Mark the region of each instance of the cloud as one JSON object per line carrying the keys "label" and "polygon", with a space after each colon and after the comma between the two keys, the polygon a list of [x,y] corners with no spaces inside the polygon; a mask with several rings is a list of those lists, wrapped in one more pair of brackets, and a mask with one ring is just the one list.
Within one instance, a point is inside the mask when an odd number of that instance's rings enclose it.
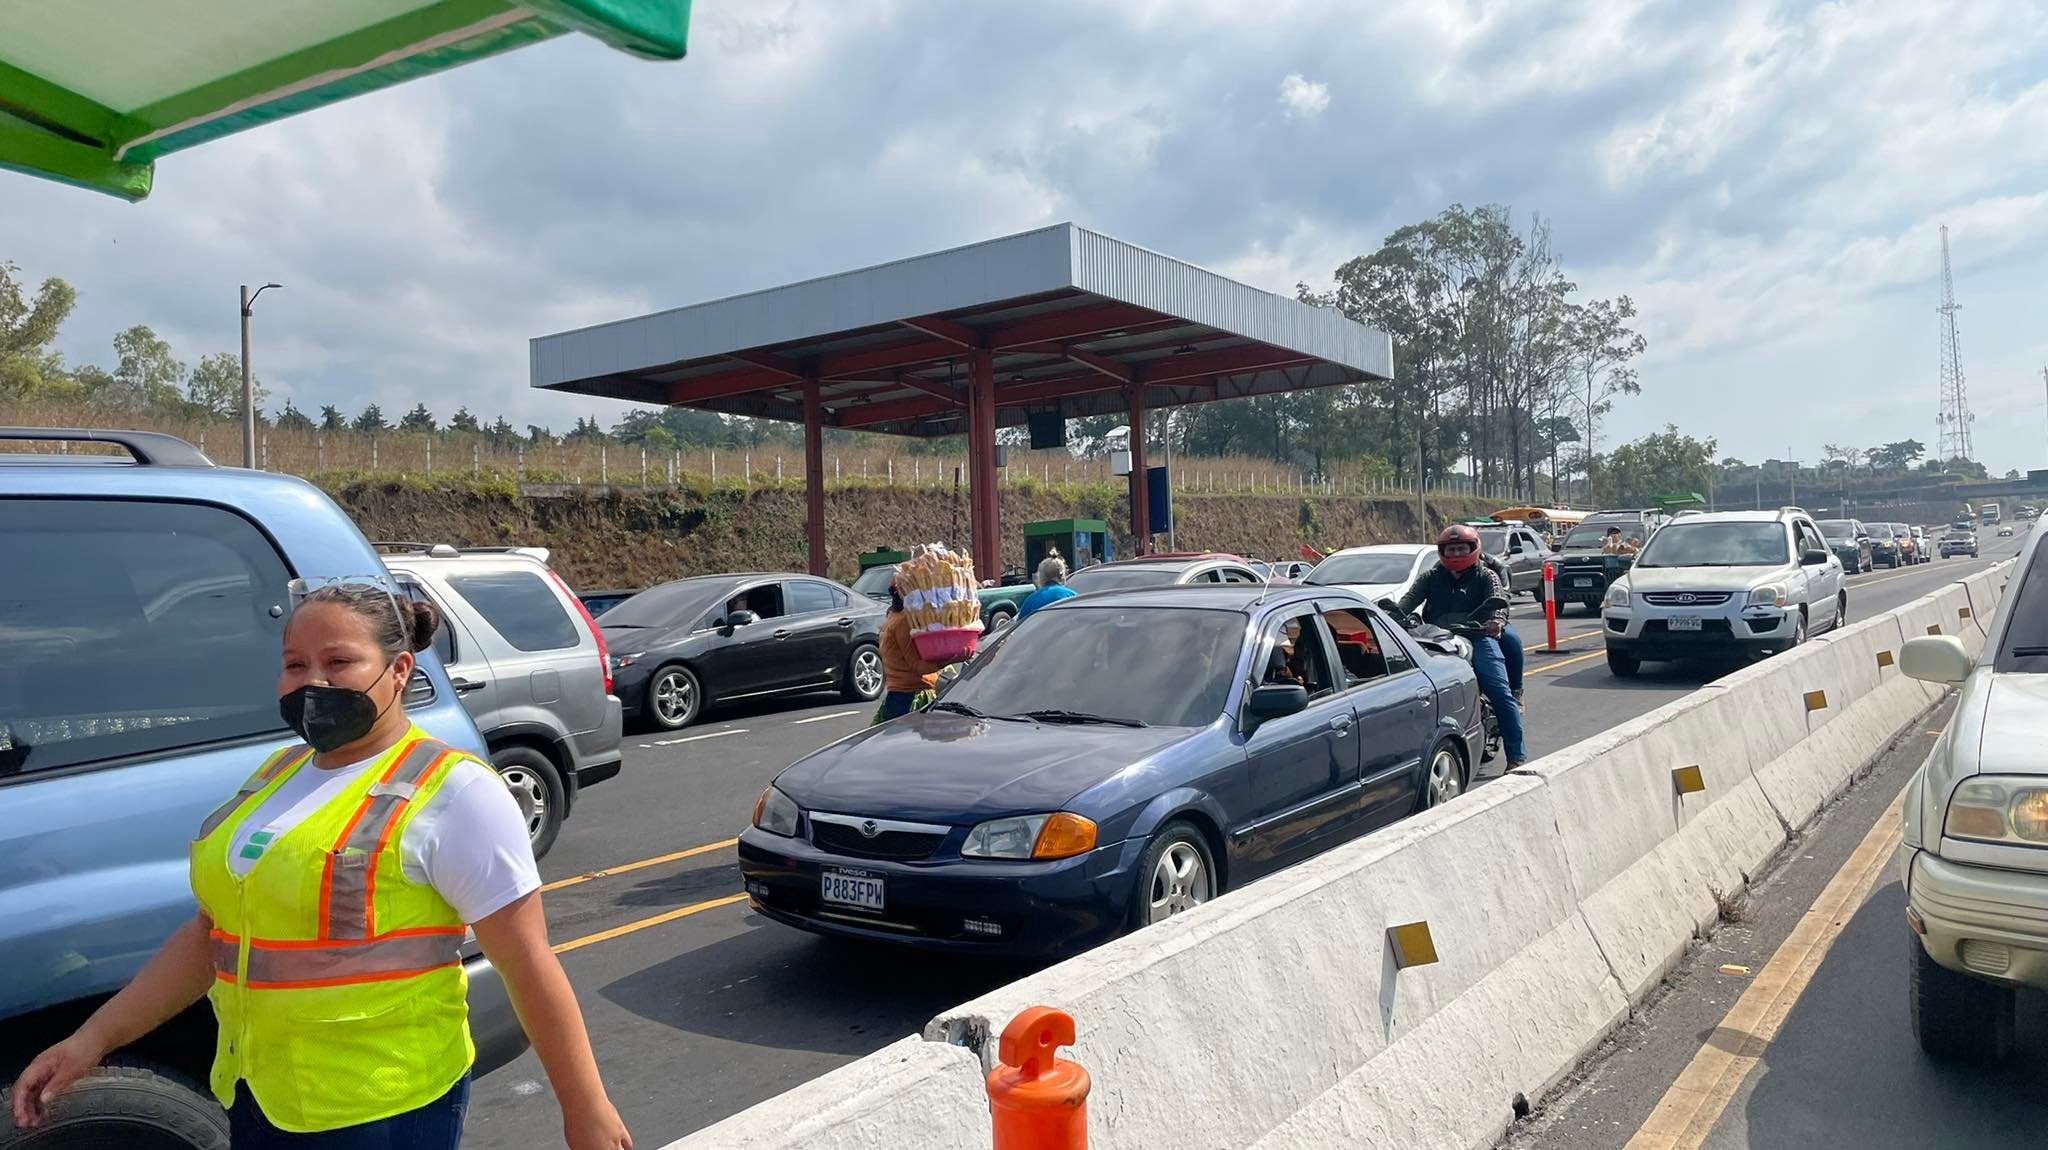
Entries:
{"label": "cloud", "polygon": [[1298,73],[1292,73],[1283,78],[1279,87],[1279,98],[1289,118],[1310,119],[1317,117],[1328,108],[1330,101],[1328,84],[1308,81]]}

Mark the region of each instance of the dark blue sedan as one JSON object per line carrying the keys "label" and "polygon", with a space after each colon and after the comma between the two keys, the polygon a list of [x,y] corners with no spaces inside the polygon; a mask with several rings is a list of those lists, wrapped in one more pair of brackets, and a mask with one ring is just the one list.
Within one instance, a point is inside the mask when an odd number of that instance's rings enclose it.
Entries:
{"label": "dark blue sedan", "polygon": [[747,893],[760,914],[807,931],[945,950],[1018,955],[1068,954],[1165,917],[1462,792],[1481,751],[1479,692],[1469,665],[1417,643],[1360,596],[1335,588],[1220,584],[1110,592],[1078,597],[1034,614],[984,650],[929,710],[854,735],[789,766],[764,794],[737,847]]}

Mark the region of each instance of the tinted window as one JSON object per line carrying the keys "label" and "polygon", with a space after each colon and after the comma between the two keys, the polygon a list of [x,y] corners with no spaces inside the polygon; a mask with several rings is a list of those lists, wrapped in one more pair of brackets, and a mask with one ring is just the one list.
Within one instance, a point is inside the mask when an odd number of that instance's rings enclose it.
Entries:
{"label": "tinted window", "polygon": [[[1219,717],[1232,685],[1246,629],[1245,616],[1231,612],[1166,607],[1138,608],[1062,606],[1059,610],[1040,611],[1019,623],[1009,636],[969,664],[941,698],[988,712],[1009,714],[1040,709],[1073,710],[1167,726],[1204,726]],[[1175,674],[1162,674],[1160,668],[1175,668]]]}
{"label": "tinted window", "polygon": [[218,508],[160,502],[0,499],[0,533],[10,552],[0,567],[0,776],[282,731],[276,700],[286,586],[292,576],[266,538],[246,520]]}
{"label": "tinted window", "polygon": [[852,586],[854,590],[864,595],[880,599],[887,599],[896,570],[896,565],[884,565],[871,568],[861,573]]}
{"label": "tinted window", "polygon": [[432,646],[440,660],[446,666],[453,666],[457,661],[451,625],[448,619],[445,607],[433,600],[415,580],[401,577],[398,581],[399,587],[410,600],[429,603],[441,612],[441,620],[434,633]]}
{"label": "tinted window", "polygon": [[829,612],[839,605],[835,600],[834,589],[821,583],[802,581],[794,581],[786,585],[788,613],[792,615]]}
{"label": "tinted window", "polygon": [[1184,569],[1181,565],[1162,563],[1144,563],[1128,565],[1103,564],[1074,573],[1067,581],[1067,585],[1078,594],[1120,589],[1172,585]]}
{"label": "tinted window", "polygon": [[1854,521],[1837,519],[1820,521],[1819,527],[1829,541],[1855,542],[1856,533]]}
{"label": "tinted window", "polygon": [[1868,533],[1875,539],[1888,540],[1893,538],[1894,532],[1891,524],[1874,523],[1867,525]]}
{"label": "tinted window", "polygon": [[1562,546],[1567,549],[1600,549],[1607,530],[1611,527],[1620,527],[1624,539],[1633,537],[1639,539],[1643,535],[1645,527],[1643,519],[1636,516],[1621,516],[1605,517],[1595,516],[1589,518],[1569,533],[1564,540]]}
{"label": "tinted window", "polygon": [[525,652],[576,648],[581,641],[581,631],[558,600],[552,587],[537,573],[519,571],[451,575],[447,580],[452,589],[470,603],[494,630],[514,647]]}
{"label": "tinted window", "polygon": [[1756,566],[1784,564],[1789,561],[1786,529],[1777,522],[1745,522],[1689,523],[1681,522],[1666,527],[1655,534],[1636,564],[1641,567]]}

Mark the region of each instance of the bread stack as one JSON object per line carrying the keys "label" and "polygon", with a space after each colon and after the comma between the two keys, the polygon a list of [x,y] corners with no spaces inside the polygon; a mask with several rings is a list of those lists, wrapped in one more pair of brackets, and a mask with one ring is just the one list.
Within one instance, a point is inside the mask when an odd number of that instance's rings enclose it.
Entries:
{"label": "bread stack", "polygon": [[980,610],[972,561],[967,556],[949,550],[940,543],[921,545],[912,557],[899,568],[897,577],[912,633],[957,630],[980,630]]}

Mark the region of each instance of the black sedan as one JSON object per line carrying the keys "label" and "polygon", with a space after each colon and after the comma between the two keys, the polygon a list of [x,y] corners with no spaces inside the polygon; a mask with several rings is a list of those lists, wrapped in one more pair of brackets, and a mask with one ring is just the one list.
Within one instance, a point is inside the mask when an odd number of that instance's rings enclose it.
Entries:
{"label": "black sedan", "polygon": [[886,608],[832,581],[807,575],[758,573],[696,577],[670,582],[641,592],[603,614],[599,622],[612,655],[614,687],[626,718],[670,730],[688,726],[711,703],[837,688],[854,701],[877,699],[884,685],[877,640]]}
{"label": "black sedan", "polygon": [[1209,585],[1097,593],[1067,601],[1030,616],[985,648],[930,709],[856,734],[791,765],[764,793],[738,847],[746,893],[764,916],[811,932],[952,951],[1043,955],[1069,953],[1162,918],[1462,792],[1480,755],[1479,691],[1469,665],[1418,644],[1362,598],[1336,588]]}

